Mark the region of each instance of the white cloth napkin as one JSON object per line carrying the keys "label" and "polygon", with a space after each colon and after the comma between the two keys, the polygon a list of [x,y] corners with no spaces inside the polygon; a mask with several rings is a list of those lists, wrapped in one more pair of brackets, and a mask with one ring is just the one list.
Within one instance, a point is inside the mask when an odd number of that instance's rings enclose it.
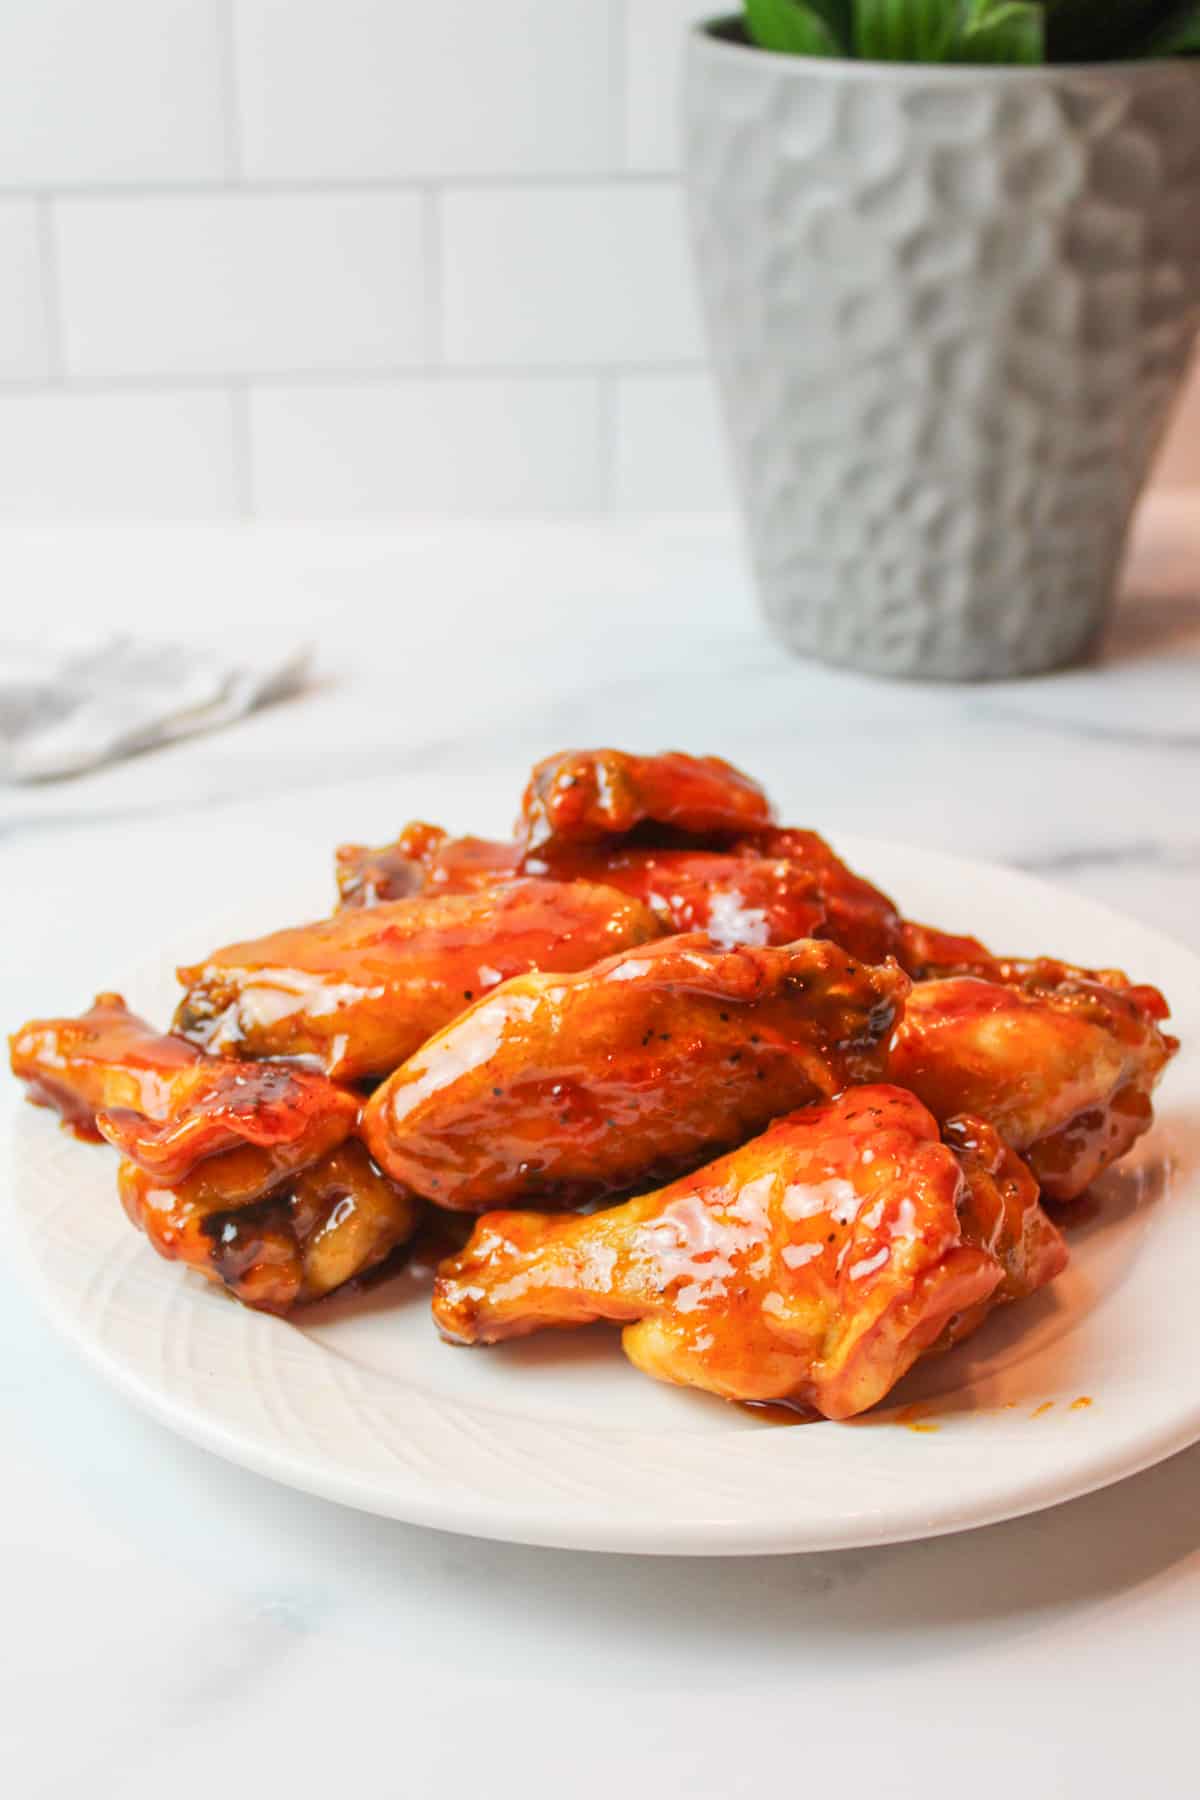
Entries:
{"label": "white cloth napkin", "polygon": [[0,776],[10,782],[45,781],[78,774],[124,756],[223,725],[270,701],[286,696],[303,685],[312,654],[308,647],[246,644],[240,635],[235,651],[221,647],[175,643],[149,643],[115,635],[101,640],[59,640],[50,644],[0,641]]}

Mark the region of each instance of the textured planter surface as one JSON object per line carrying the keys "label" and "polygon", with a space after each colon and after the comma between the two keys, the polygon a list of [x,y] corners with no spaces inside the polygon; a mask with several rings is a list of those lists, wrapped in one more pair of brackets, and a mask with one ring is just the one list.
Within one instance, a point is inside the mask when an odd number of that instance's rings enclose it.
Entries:
{"label": "textured planter surface", "polygon": [[1105,622],[1128,523],[1188,361],[1200,314],[1200,64],[1171,63],[1037,70],[933,69],[777,57],[697,30],[691,41],[685,106],[689,204],[701,283],[761,594],[774,630],[799,652],[888,674],[983,678],[1049,669],[1085,655]]}

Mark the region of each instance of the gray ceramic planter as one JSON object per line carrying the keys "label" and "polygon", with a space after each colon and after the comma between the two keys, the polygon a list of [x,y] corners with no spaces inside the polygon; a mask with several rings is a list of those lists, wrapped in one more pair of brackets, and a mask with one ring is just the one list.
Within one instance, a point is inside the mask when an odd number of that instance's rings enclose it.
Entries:
{"label": "gray ceramic planter", "polygon": [[1132,510],[1179,389],[1200,318],[1200,61],[1030,70],[931,68],[789,58],[748,47],[728,22],[692,34],[686,90],[686,161],[692,231],[711,339],[761,593],[772,629],[796,652],[889,675],[988,678],[1045,670],[1086,656],[1104,625]]}

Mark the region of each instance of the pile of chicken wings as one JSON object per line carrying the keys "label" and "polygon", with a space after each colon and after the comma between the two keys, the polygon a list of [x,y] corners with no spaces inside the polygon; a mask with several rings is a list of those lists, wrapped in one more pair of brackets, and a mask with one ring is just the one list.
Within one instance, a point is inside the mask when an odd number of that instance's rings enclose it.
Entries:
{"label": "pile of chicken wings", "polygon": [[836,1420],[880,1401],[920,1355],[961,1342],[994,1308],[1038,1291],[1065,1267],[1067,1244],[1043,1203],[1073,1201],[1150,1126],[1152,1092],[1175,1048],[1162,995],[1117,973],[993,955],[981,942],[910,921],[812,831],[779,826],[760,786],[719,758],[595,750],[553,755],[533,769],[512,841],[492,842],[413,822],[387,846],[337,851],[338,906],[332,917],[219,949],[178,974],[185,992],[165,1035],[106,992],[79,1018],[30,1021],[10,1039],[13,1072],[78,1135],[115,1145],[123,1208],[163,1256],[184,1262],[254,1307],[281,1314],[398,1262],[432,1219],[463,1224],[434,1281],[433,1316],[445,1339],[471,1345],[602,1319],[621,1324],[627,1356],[650,1375],[743,1402],[781,1402]]}

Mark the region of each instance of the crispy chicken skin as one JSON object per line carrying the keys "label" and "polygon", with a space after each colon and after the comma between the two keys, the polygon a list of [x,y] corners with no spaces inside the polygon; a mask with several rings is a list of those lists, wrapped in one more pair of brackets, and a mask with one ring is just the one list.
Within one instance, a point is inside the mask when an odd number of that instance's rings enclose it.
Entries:
{"label": "crispy chicken skin", "polygon": [[178,1036],[163,1035],[128,1009],[121,994],[100,993],[89,1010],[77,1017],[29,1021],[9,1038],[12,1073],[25,1083],[30,1102],[57,1110],[66,1126],[82,1137],[97,1139],[96,1112],[113,1107],[132,1107],[149,1118],[163,1118],[169,1110],[177,1077],[195,1067],[201,1052]]}
{"label": "crispy chicken skin", "polygon": [[550,1196],[557,1203],[576,1203],[675,1173],[753,1134],[780,1113],[881,1075],[888,1041],[910,983],[895,964],[870,968],[830,943],[805,940],[784,948],[718,948],[703,934],[692,933],[621,952],[588,970],[568,975],[531,973],[503,984],[423,1046],[374,1093],[364,1112],[362,1132],[381,1168],[445,1207],[467,1211]]}
{"label": "crispy chicken skin", "polygon": [[468,894],[425,896],[336,913],[332,918],[219,950],[204,962],[178,971],[187,992],[176,1014],[175,1029],[209,1050],[227,1056],[305,1058],[340,1080],[387,1074],[480,994],[531,968],[574,970],[660,934],[659,924],[644,906],[610,888],[582,883],[553,883],[528,879]]}
{"label": "crispy chicken skin", "polygon": [[280,1314],[322,1297],[373,1268],[414,1235],[423,1211],[419,1200],[377,1170],[361,1141],[351,1138],[307,1167],[277,1181],[258,1152],[236,1150],[211,1158],[172,1185],[125,1158],[120,1165],[117,1184],[125,1211],[163,1257],[184,1263],[225,1286],[248,1306]]}
{"label": "crispy chicken skin", "polygon": [[593,842],[627,834],[644,823],[699,837],[736,833],[769,824],[773,814],[759,784],[720,758],[691,756],[675,751],[644,757],[611,749],[561,752],[535,765],[525,792],[516,834],[527,851],[554,844]]}
{"label": "crispy chicken skin", "polygon": [[1076,1197],[1147,1130],[1152,1120],[1151,1094],[1178,1042],[1159,1028],[1167,1009],[1156,989],[1130,986],[1118,972],[1088,973],[1045,959],[1031,963],[999,962],[1000,981],[966,975],[916,983],[895,1034],[888,1069],[890,1079],[912,1090],[942,1120],[965,1111],[989,1122],[1029,1164],[1047,1197],[1064,1202]]}
{"label": "crispy chicken skin", "polygon": [[488,1343],[542,1329],[604,1319],[623,1324],[623,1348],[636,1366],[661,1379],[738,1400],[791,1402],[832,1419],[850,1418],[881,1400],[925,1349],[956,1341],[980,1323],[992,1305],[1040,1287],[1063,1268],[1067,1252],[1052,1223],[1040,1213],[1035,1182],[984,1126],[960,1125],[972,1146],[959,1151],[940,1142],[936,1121],[910,1093],[888,1086],[866,1086],[790,1115],[744,1147],[667,1187],[587,1218],[499,1212],[482,1217],[464,1251],[441,1264],[432,1309],[443,1335],[458,1343]]}

